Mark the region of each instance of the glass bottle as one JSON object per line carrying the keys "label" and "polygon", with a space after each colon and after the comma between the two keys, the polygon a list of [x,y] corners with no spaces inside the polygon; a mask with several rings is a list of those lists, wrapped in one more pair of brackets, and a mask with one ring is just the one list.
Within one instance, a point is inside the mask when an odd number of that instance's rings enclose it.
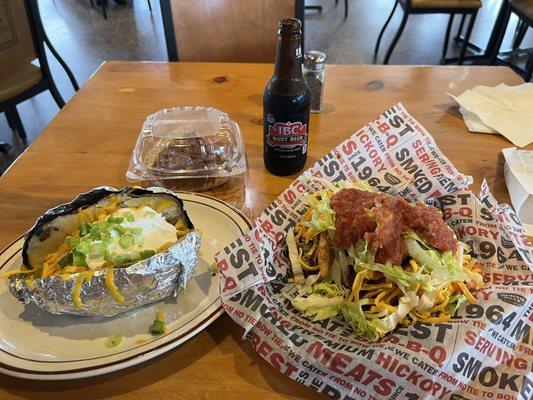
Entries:
{"label": "glass bottle", "polygon": [[325,76],[324,67],[326,57],[325,53],[318,51],[310,51],[305,53],[303,67],[304,73],[304,77],[311,90],[311,105],[310,109],[311,113],[319,113],[321,108],[323,89]]}
{"label": "glass bottle", "polygon": [[304,167],[307,157],[307,151],[310,105],[310,90],[302,74],[301,21],[292,18],[281,20],[279,24],[277,49],[274,73],[265,89],[263,99],[264,119],[264,164],[268,171],[276,175],[289,175],[299,171]]}

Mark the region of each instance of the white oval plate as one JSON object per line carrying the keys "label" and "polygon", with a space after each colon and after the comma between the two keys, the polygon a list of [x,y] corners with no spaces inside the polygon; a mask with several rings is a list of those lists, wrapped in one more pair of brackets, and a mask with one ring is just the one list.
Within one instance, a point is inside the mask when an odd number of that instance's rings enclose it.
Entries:
{"label": "white oval plate", "polygon": [[[50,380],[75,379],[103,374],[122,369],[148,360],[172,349],[197,334],[223,313],[219,293],[219,277],[210,269],[215,253],[252,228],[251,223],[242,213],[218,199],[201,194],[191,193],[178,193],[184,201],[185,209],[196,227],[201,231],[202,239],[199,262],[194,275],[186,289],[175,298],[171,297],[156,303],[135,309],[111,318],[97,318],[63,315],[53,315],[34,306],[21,304],[10,294],[5,279],[0,279],[0,372],[10,375],[29,379]],[[22,265],[21,252],[23,242],[22,237],[0,253],[0,272],[18,269]],[[152,336],[147,332],[158,310],[164,310],[169,333],[159,336]],[[123,336],[122,344],[114,348],[106,348],[105,342],[109,336],[120,332]]]}

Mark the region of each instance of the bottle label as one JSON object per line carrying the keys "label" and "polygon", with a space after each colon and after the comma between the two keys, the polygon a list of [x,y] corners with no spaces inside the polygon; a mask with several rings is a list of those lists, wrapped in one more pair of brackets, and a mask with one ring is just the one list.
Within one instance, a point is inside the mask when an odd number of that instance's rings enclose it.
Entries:
{"label": "bottle label", "polygon": [[306,145],[307,141],[307,124],[303,124],[300,122],[277,122],[273,124],[268,124],[267,142],[270,146],[275,147],[281,150],[293,150],[296,148]]}

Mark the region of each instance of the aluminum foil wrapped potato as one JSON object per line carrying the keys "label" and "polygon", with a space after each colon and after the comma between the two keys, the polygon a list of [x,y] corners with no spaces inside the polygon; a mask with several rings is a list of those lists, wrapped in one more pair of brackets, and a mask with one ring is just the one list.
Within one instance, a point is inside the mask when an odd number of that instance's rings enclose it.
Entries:
{"label": "aluminum foil wrapped potato", "polygon": [[54,208],[46,212],[26,234],[22,254],[24,267],[17,273],[12,273],[8,278],[11,293],[20,301],[26,303],[32,302],[41,308],[55,314],[69,314],[109,317],[136,307],[160,300],[183,289],[192,277],[197,261],[201,238],[183,208],[183,202],[172,192],[162,188],[150,188],[146,189],[127,187],[120,190],[108,187],[100,187],[80,195],[71,202]]}

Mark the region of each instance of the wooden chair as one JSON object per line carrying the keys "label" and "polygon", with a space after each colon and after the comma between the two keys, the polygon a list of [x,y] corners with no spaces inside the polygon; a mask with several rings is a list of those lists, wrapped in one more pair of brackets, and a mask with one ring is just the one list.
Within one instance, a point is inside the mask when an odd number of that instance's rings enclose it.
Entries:
{"label": "wooden chair", "polygon": [[223,62],[274,62],[277,40],[276,34],[279,20],[289,17],[296,17],[303,22],[304,8],[304,0],[220,0],[216,1],[204,0],[185,1],[181,0],[160,0],[161,10],[166,40],[169,61],[200,61]]}
{"label": "wooden chair", "polygon": [[[322,5],[311,5],[309,6],[305,6],[305,10],[309,10],[316,11],[319,13],[321,13],[323,9]],[[349,9],[348,4],[348,0],[344,0],[344,19],[346,19],[348,15]],[[335,0],[335,7],[339,6],[338,5],[339,0]]]}
{"label": "wooden chair", "polygon": [[[0,111],[5,113],[10,127],[18,134],[25,145],[27,145],[27,137],[21,120],[16,107],[20,103],[48,89],[59,107],[63,107],[65,103],[52,78],[45,53],[45,43],[67,73],[75,90],[80,89],[72,73],[66,64],[51,44],[44,30],[37,6],[37,2],[33,0],[8,0],[0,3],[0,29],[3,33],[0,37]],[[31,62],[37,58],[40,66],[35,66]]]}
{"label": "wooden chair", "polygon": [[482,6],[481,0],[396,0],[392,10],[379,35],[376,44],[374,52],[374,63],[376,63],[380,44],[383,35],[398,5],[402,7],[404,14],[397,32],[391,44],[386,53],[383,64],[388,64],[389,60],[396,45],[405,27],[409,15],[414,14],[433,14],[437,13],[450,15],[446,31],[441,60],[439,61],[443,64],[452,61],[446,59],[446,54],[452,25],[455,14],[459,14],[465,16],[470,14],[470,21],[468,25],[460,55],[458,59],[458,64],[462,65],[466,51],[467,46],[477,14],[478,9]]}
{"label": "wooden chair", "polygon": [[497,43],[491,57],[491,65],[495,65],[497,62],[501,62],[511,67],[522,75],[525,81],[527,82],[531,80],[533,72],[533,54],[530,54],[526,65],[525,71],[516,66],[505,61],[498,59],[498,56],[501,46],[511,14],[512,13],[516,14],[520,21],[519,25],[524,25],[527,27],[533,27],[533,0],[509,0],[503,22],[503,27],[500,31],[500,34],[497,40]]}
{"label": "wooden chair", "polygon": [[[96,2],[100,5],[102,9],[102,12],[105,20],[106,19],[107,21],[107,0],[101,0]],[[147,0],[147,4],[150,12],[151,14],[152,12],[151,0]],[[94,0],[90,0],[91,7],[94,7]]]}

